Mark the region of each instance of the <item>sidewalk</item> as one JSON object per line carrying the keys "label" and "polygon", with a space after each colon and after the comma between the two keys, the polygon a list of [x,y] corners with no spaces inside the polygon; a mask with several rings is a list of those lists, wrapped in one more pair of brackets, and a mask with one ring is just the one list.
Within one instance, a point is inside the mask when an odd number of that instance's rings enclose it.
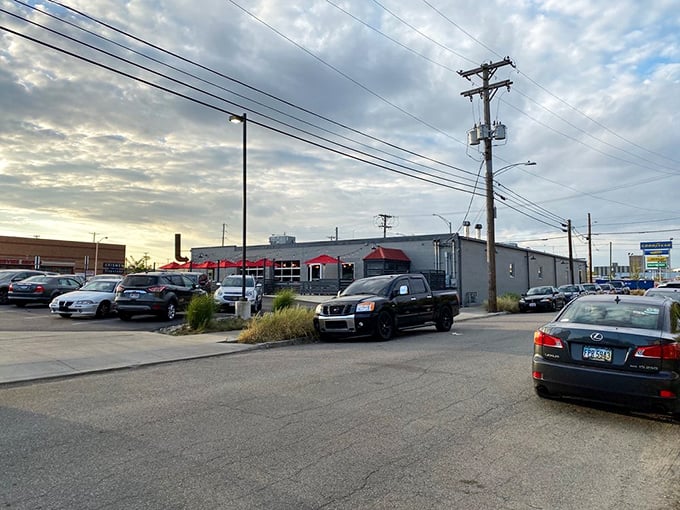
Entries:
{"label": "sidewalk", "polygon": [[[239,332],[230,332],[177,336],[153,332],[125,331],[96,332],[96,336],[85,332],[68,332],[0,331],[0,385],[45,379],[64,377],[182,360],[230,354],[269,347],[273,344],[246,345],[234,342]],[[458,322],[492,316],[497,314],[489,314],[481,307],[464,308],[454,321]],[[299,300],[311,304],[327,300],[328,296],[301,296]]]}

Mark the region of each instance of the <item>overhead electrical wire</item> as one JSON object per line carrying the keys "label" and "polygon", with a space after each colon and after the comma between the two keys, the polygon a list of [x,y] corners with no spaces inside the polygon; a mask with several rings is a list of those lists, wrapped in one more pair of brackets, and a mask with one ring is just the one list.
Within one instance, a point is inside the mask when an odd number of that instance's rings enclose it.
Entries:
{"label": "overhead electrical wire", "polygon": [[[243,106],[227,100],[223,98],[207,92],[171,77],[145,67],[101,49],[84,43],[71,37],[30,21],[19,17],[25,21],[33,24],[39,26],[44,29],[83,45],[87,46],[94,50],[99,51],[112,57],[123,61],[129,64],[179,84],[181,84],[199,92],[219,100],[243,109]],[[470,187],[470,185],[426,173],[392,162],[358,150],[353,148],[342,145],[309,132],[283,122],[258,112],[258,114],[270,120],[284,125],[292,129],[294,129],[310,136],[317,137],[326,142],[337,145],[347,150],[354,151],[367,157],[375,159],[391,165],[400,166],[409,170],[409,171],[423,174],[429,177],[451,182],[458,185]],[[326,146],[319,144],[313,144],[310,140],[300,137],[294,136],[282,130],[278,130],[270,126],[260,123],[254,122],[256,124],[280,133],[312,144],[352,158],[392,171],[411,177],[417,177],[404,172],[400,172],[382,165],[359,158],[338,150],[333,150]],[[190,73],[188,73],[173,66],[169,66],[137,51],[105,38],[103,39],[126,49],[151,60],[183,73],[189,76],[196,77]],[[476,187],[477,183],[475,181],[475,184],[472,188],[472,193],[468,190],[458,188],[451,186],[446,186],[459,191],[468,192],[474,196],[475,194],[482,195],[476,192]],[[75,57],[82,58],[82,57],[62,49],[56,47],[52,45],[47,44],[47,46]],[[83,59],[86,61],[113,71],[118,73],[118,71],[108,66],[104,66],[89,59]],[[122,74],[131,78],[136,79],[152,86],[157,86],[149,82],[125,73]],[[216,84],[202,80],[204,82],[226,91],[233,93],[233,91],[230,91]],[[538,221],[543,221],[538,218],[532,216],[524,211],[519,211],[523,214]],[[420,178],[420,180],[435,184],[441,184],[425,178]],[[98,37],[102,38],[103,37],[96,34],[76,26],[76,27]],[[252,102],[258,103],[251,99],[235,93],[236,95]],[[156,87],[167,92],[175,93],[175,92],[163,87]],[[68,8],[68,6],[66,6],[60,2],[51,2],[63,7]],[[28,8],[32,7],[18,0],[14,0]],[[199,101],[197,101],[201,104],[212,107],[215,106]],[[194,99],[184,95],[178,94],[182,97],[192,100]],[[34,38],[27,37],[37,43],[42,43]],[[64,21],[57,17],[50,15],[57,20]],[[13,32],[17,35],[24,36],[24,35],[17,32]],[[4,10],[2,11],[12,15],[17,16]],[[135,39],[146,43],[145,41],[135,38]],[[432,170],[441,172],[443,171],[434,169]],[[361,143],[353,140],[352,141],[356,143]],[[86,15],[87,18],[94,19]],[[70,22],[65,22],[72,25]],[[320,126],[313,126],[319,128],[319,127]],[[7,29],[4,26],[3,29]],[[218,109],[218,110],[225,111],[220,109]]]}
{"label": "overhead electrical wire", "polygon": [[[474,173],[469,171],[412,151],[351,127],[319,114],[255,87],[233,77],[229,76],[133,35],[114,26],[56,0],[46,0],[49,2],[79,15],[89,20],[161,52],[202,69],[290,107],[372,140],[409,154],[463,173],[474,175]],[[276,109],[230,90],[154,58],[100,35],[34,7],[20,0],[13,1],[44,14],[134,53],[189,76],[244,98],[256,104],[272,109],[277,112],[335,135],[403,160],[409,161],[404,158],[377,148],[352,139]],[[410,161],[411,163],[421,166],[426,166],[419,163]],[[442,171],[436,169],[432,171]]]}

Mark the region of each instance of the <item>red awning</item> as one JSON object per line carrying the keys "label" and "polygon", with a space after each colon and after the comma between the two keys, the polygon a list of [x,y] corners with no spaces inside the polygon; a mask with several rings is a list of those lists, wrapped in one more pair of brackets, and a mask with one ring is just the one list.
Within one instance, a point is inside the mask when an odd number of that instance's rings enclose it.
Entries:
{"label": "red awning", "polygon": [[363,260],[378,260],[401,261],[410,262],[410,260],[406,254],[402,250],[390,248],[378,247],[365,257],[364,256]]}
{"label": "red awning", "polygon": [[[308,260],[303,263],[307,265],[332,264],[337,264],[339,259],[330,256],[326,254],[323,254]],[[342,263],[342,261],[339,262]]]}
{"label": "red awning", "polygon": [[189,269],[190,267],[194,267],[190,260],[181,264],[178,264],[176,268],[174,269]]}

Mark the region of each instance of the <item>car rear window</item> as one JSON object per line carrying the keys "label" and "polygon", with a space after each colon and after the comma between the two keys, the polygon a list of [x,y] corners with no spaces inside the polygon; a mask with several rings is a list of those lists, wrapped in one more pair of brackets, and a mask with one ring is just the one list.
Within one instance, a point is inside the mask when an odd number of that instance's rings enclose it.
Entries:
{"label": "car rear window", "polygon": [[560,318],[560,322],[567,322],[591,325],[598,325],[644,329],[661,329],[662,306],[644,303],[616,302],[595,302],[575,300]]}
{"label": "car rear window", "polygon": [[156,284],[158,280],[158,276],[142,275],[131,275],[126,277],[124,283],[123,281],[123,286],[132,287],[145,287],[150,286]]}

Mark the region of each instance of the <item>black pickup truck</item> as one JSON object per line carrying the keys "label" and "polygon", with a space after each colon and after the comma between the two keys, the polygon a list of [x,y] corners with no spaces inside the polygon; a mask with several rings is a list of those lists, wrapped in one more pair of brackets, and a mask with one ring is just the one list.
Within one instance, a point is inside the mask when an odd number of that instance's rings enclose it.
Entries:
{"label": "black pickup truck", "polygon": [[316,329],[322,339],[343,337],[372,335],[382,340],[389,340],[397,330],[433,324],[439,332],[450,331],[454,318],[459,312],[459,302],[456,290],[432,291],[425,277],[420,274],[401,274],[370,277],[355,281],[336,297],[318,305],[315,312],[314,323]]}

